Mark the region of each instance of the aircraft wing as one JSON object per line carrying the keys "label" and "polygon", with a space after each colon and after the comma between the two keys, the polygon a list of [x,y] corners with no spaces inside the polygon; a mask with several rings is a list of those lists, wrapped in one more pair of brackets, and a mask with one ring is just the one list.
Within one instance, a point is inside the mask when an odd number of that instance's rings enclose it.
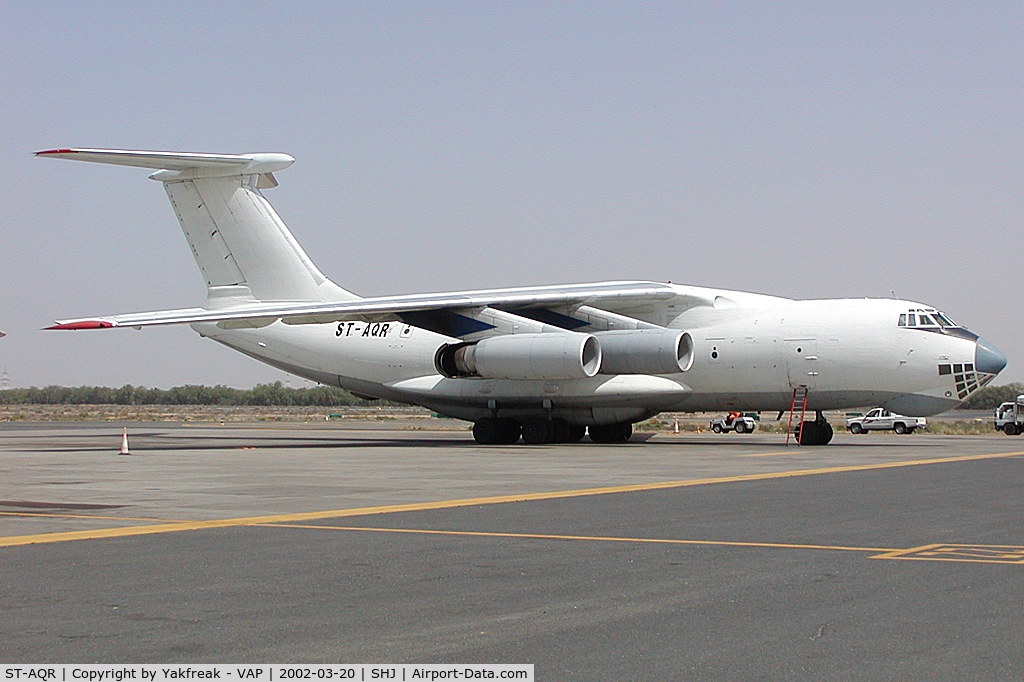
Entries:
{"label": "aircraft wing", "polygon": [[[670,284],[634,281],[545,286],[430,294],[377,297],[335,302],[315,302],[255,303],[246,306],[217,309],[195,308],[62,320],[47,329],[72,330],[219,322],[238,327],[264,326],[278,320],[291,324],[325,323],[371,315],[396,315],[409,312],[469,309],[488,306],[503,309],[518,309],[575,305],[589,305],[599,308],[619,308],[671,299],[680,295]],[[700,300],[709,305],[713,302]]]}

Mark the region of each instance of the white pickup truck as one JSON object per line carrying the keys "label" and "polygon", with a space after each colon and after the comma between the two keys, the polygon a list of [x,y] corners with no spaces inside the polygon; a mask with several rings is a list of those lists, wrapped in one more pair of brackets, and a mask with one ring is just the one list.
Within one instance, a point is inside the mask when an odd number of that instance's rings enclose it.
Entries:
{"label": "white pickup truck", "polygon": [[847,419],[847,428],[851,433],[858,434],[873,430],[891,430],[898,434],[912,434],[916,428],[926,428],[926,419],[918,417],[910,417],[894,414],[883,408],[878,407],[871,410],[864,415]]}

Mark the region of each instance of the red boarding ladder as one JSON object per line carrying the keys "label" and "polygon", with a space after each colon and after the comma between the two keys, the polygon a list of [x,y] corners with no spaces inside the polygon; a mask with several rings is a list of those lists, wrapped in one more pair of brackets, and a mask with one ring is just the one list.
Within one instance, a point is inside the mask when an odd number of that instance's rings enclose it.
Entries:
{"label": "red boarding ladder", "polygon": [[793,433],[792,428],[798,405],[799,405],[800,415],[799,423],[800,433],[797,442],[798,446],[802,444],[802,425],[805,419],[807,404],[808,390],[807,386],[797,386],[793,390],[790,413],[787,429],[787,434],[786,445],[789,445],[791,434]]}

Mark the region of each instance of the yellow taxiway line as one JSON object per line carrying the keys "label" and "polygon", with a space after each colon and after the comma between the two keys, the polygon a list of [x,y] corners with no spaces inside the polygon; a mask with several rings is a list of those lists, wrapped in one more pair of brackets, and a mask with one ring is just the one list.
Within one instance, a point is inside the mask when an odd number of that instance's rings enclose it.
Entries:
{"label": "yellow taxiway line", "polygon": [[603,542],[638,543],[763,548],[851,551],[877,553],[890,553],[904,551],[899,549],[779,543],[675,539],[605,536],[589,536],[546,534],[420,529],[411,529],[299,524],[260,524],[271,527],[386,533],[396,533],[503,538]]}
{"label": "yellow taxiway line", "polygon": [[963,462],[1012,457],[1024,455],[1024,451],[1010,452],[832,467],[649,483],[536,493],[527,493],[429,502],[281,514],[200,521],[167,522],[147,525],[0,537],[0,547],[5,547],[79,540],[113,538],[229,527],[281,524],[328,519],[519,502],[548,500],[621,493],[661,490],[706,485],[770,480],[827,474],[879,470],[931,464]]}
{"label": "yellow taxiway line", "polygon": [[521,533],[444,530],[296,524],[266,524],[267,527],[382,533],[400,533],[411,534],[567,541],[637,543],[698,546],[839,551],[871,553],[871,559],[891,559],[1024,565],[1024,546],[990,545],[934,544],[909,549],[760,542],[674,539],[606,536],[589,536]]}

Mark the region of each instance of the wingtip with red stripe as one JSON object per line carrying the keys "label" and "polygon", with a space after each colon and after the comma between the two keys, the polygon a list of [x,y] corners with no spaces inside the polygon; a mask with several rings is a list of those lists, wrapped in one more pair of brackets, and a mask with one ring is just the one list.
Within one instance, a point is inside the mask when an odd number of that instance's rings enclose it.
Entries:
{"label": "wingtip with red stripe", "polygon": [[75,330],[94,329],[111,328],[115,326],[113,323],[105,321],[97,321],[79,321],[64,323],[59,323],[49,327],[44,328],[44,330]]}

